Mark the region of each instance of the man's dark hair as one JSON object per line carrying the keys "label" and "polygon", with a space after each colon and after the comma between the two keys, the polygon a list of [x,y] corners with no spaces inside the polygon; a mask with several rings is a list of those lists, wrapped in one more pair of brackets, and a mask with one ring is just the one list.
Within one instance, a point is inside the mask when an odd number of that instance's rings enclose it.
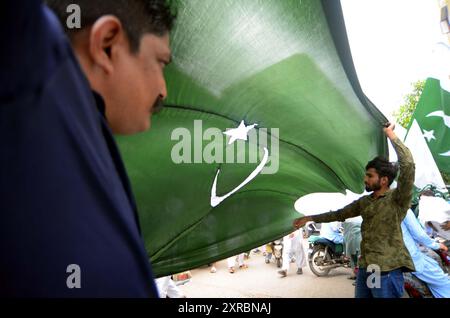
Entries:
{"label": "man's dark hair", "polygon": [[395,164],[390,162],[386,159],[382,157],[377,157],[370,161],[369,161],[365,168],[367,170],[371,168],[375,169],[378,174],[380,178],[383,177],[387,177],[388,179],[389,186],[391,185],[395,178],[397,174],[398,170],[398,166]]}
{"label": "man's dark hair", "polygon": [[[172,29],[176,15],[171,11],[170,6],[166,0],[46,0],[47,5],[53,10],[61,22],[71,40],[76,33],[91,26],[101,17],[105,15],[111,15],[115,16],[120,20],[129,40],[130,45],[130,49],[133,53],[138,51],[141,38],[145,33],[150,33],[161,36]],[[81,15],[81,28],[77,29],[68,29],[66,21],[70,14],[66,11],[70,4],[76,4],[80,7]]]}

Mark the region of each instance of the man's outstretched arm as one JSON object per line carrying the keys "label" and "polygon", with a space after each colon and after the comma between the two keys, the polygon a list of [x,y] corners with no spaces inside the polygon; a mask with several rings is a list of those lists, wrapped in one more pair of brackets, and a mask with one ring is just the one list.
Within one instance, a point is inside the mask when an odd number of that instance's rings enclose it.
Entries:
{"label": "man's outstretched arm", "polygon": [[360,199],[359,199],[339,210],[321,214],[309,216],[301,217],[294,220],[293,225],[296,230],[304,226],[307,222],[326,223],[335,221],[339,221],[343,222],[345,219],[353,217],[360,215],[361,208],[360,204],[361,204]]}

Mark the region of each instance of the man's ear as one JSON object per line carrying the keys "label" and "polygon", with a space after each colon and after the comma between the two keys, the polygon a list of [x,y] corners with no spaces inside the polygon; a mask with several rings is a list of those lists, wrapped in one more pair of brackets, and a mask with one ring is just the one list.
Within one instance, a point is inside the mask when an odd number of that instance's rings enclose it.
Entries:
{"label": "man's ear", "polygon": [[382,176],[380,180],[382,185],[387,185],[385,186],[389,187],[389,178],[386,176]]}
{"label": "man's ear", "polygon": [[126,38],[124,35],[124,30],[119,19],[112,15],[108,15],[100,18],[92,25],[89,38],[89,54],[95,65],[101,68],[105,73],[109,74],[113,72],[114,67],[112,57],[113,49],[118,45],[122,44]]}

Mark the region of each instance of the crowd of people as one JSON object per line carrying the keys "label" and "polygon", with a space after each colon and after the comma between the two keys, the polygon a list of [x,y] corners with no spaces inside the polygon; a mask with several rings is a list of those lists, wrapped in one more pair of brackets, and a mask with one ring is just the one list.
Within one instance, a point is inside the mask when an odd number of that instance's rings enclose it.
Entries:
{"label": "crowd of people", "polygon": [[[411,272],[403,272],[405,286],[418,289],[410,294],[411,297],[427,297],[450,298],[450,279],[446,267],[434,251],[448,251],[447,246],[438,242],[431,232],[427,234],[428,229],[426,223],[422,224],[410,208],[401,224],[403,242],[413,262],[415,271]],[[280,278],[287,277],[290,271],[295,269],[298,275],[303,274],[303,269],[307,264],[307,257],[305,251],[305,241],[307,234],[302,228],[284,236],[281,240],[261,246],[251,251],[227,258],[226,262],[229,273],[234,274],[236,269],[248,269],[245,259],[250,258],[251,252],[255,255],[262,254],[265,263],[278,272]],[[344,248],[344,257],[348,258],[351,270],[348,279],[355,281],[352,283],[355,287],[361,253],[361,227],[363,219],[359,216],[347,219],[343,222],[321,223],[319,236],[326,239],[335,244],[342,244]],[[273,266],[276,261],[274,253],[274,244],[282,244],[282,267]],[[217,262],[210,264],[210,273],[217,273]],[[446,222],[442,222],[442,230],[446,232]],[[178,292],[173,294],[175,298],[182,294]],[[424,286],[416,286],[418,281]],[[415,283],[413,277],[417,278]],[[407,293],[403,293],[404,298]]]}

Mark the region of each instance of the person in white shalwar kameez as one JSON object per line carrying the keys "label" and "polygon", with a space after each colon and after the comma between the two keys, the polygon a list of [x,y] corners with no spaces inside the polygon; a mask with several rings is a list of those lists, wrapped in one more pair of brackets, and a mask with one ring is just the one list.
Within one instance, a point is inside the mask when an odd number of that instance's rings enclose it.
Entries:
{"label": "person in white shalwar kameez", "polygon": [[278,272],[282,277],[286,277],[290,266],[291,255],[295,258],[295,262],[297,266],[297,274],[303,274],[302,268],[306,266],[306,258],[303,246],[303,233],[302,228],[288,235],[283,238],[282,267]]}
{"label": "person in white shalwar kameez", "polygon": [[234,273],[234,267],[236,263],[236,259],[237,259],[239,268],[241,269],[245,269],[249,267],[244,263],[244,254],[246,253],[242,253],[235,256],[229,257],[227,260],[229,273]]}
{"label": "person in white shalwar kameez", "polygon": [[404,243],[410,254],[416,270],[412,274],[427,284],[434,297],[439,298],[450,298],[450,279],[448,274],[444,273],[438,263],[433,259],[420,251],[417,242],[431,249],[436,250],[440,249],[447,250],[445,245],[435,242],[429,237],[421,226],[411,210],[408,210],[406,216],[402,222],[401,225]]}
{"label": "person in white shalwar kameez", "polygon": [[156,284],[160,299],[161,298],[186,298],[186,297],[171,278],[171,276],[164,276],[166,277],[162,277],[155,279]]}

